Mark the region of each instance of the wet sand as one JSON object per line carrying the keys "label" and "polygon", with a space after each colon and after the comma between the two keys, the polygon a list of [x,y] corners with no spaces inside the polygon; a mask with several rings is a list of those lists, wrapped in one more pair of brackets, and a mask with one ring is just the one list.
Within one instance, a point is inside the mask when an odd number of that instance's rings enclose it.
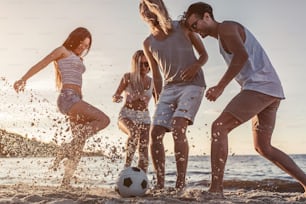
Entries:
{"label": "wet sand", "polygon": [[57,187],[28,185],[26,184],[19,184],[15,185],[0,185],[0,203],[50,203],[55,204],[90,203],[156,203],[174,204],[187,203],[222,203],[226,204],[233,203],[253,203],[260,204],[273,203],[277,204],[282,203],[298,203],[296,204],[306,203],[306,195],[299,193],[286,193],[255,190],[248,191],[243,189],[232,191],[226,191],[223,197],[218,196],[207,193],[204,189],[196,188],[187,189],[183,192],[178,193],[174,191],[168,191],[149,193],[145,197],[121,198],[112,188],[79,188],[79,187],[68,189],[62,189]]}

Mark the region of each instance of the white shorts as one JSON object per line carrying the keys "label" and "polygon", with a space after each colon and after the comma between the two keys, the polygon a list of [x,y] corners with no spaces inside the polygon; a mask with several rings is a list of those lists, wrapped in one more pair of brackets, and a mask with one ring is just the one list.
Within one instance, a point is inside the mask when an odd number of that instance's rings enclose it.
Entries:
{"label": "white shorts", "polygon": [[171,129],[172,120],[174,117],[178,117],[185,118],[189,120],[189,125],[193,124],[195,116],[199,108],[204,94],[205,88],[200,86],[192,85],[178,85],[172,84],[174,85],[168,85],[164,87],[160,95],[153,117],[153,125],[157,125],[165,127],[169,130]]}
{"label": "white shorts", "polygon": [[129,119],[134,122],[138,124],[150,124],[151,122],[151,120],[150,115],[148,110],[144,111],[130,109],[126,107],[122,107],[119,114],[119,120],[125,118]]}

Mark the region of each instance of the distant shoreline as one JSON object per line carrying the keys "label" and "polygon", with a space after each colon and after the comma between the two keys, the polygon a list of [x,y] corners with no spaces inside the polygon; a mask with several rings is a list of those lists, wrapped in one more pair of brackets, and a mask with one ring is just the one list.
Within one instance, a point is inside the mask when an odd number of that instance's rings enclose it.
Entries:
{"label": "distant shoreline", "polygon": [[[0,158],[21,158],[26,157],[31,158],[31,157],[35,158],[54,157],[58,151],[59,145],[53,142],[43,142],[36,139],[30,139],[23,136],[15,133],[7,132],[6,130],[0,129]],[[99,156],[108,157],[104,153],[100,151],[94,152],[90,152],[84,151],[82,156],[88,156],[88,157]]]}
{"label": "distant shoreline", "polygon": [[[6,131],[7,130],[0,129],[0,158],[13,158],[32,157],[37,158],[42,157],[54,157],[60,145],[53,142],[43,142],[36,139],[30,139],[23,136],[19,134]],[[82,152],[84,157],[100,157],[98,156],[107,157],[111,157],[100,151],[93,152],[86,151]],[[261,156],[256,154],[232,154],[228,157],[241,156]],[[196,157],[210,157],[210,154],[204,154],[202,155],[189,155]],[[304,154],[293,153],[288,155],[293,156],[302,156],[306,155],[306,153]],[[168,157],[173,157],[173,155],[168,155]],[[116,154],[117,158],[120,156]]]}

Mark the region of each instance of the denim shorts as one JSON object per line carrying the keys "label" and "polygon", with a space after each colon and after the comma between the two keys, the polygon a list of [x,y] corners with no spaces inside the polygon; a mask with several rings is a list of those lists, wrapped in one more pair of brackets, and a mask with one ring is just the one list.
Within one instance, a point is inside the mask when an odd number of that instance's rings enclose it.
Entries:
{"label": "denim shorts", "polygon": [[258,126],[256,128],[269,133],[272,133],[275,125],[277,111],[280,104],[281,99],[258,92],[250,90],[242,90],[239,94],[234,97],[225,108],[223,112],[227,112],[234,116],[239,122],[243,123],[247,121],[251,118],[256,119],[257,123],[252,125],[254,129],[254,125]]}
{"label": "denim shorts", "polygon": [[151,122],[151,120],[150,115],[148,110],[146,111],[135,110],[124,107],[122,107],[119,114],[119,120],[122,119],[126,118],[129,119],[134,122],[138,124],[150,124]]}
{"label": "denim shorts", "polygon": [[205,88],[200,86],[192,85],[178,85],[172,84],[174,85],[168,85],[163,88],[158,101],[155,111],[153,115],[153,125],[157,125],[162,126],[170,130],[172,125],[172,119],[175,117],[179,117],[187,119],[189,121],[189,125],[193,124],[195,116],[200,106],[204,93]]}
{"label": "denim shorts", "polygon": [[73,105],[81,100],[82,100],[82,96],[80,96],[77,92],[72,89],[62,89],[59,96],[58,95],[57,104],[58,108],[61,113],[66,114],[68,113],[70,109]]}

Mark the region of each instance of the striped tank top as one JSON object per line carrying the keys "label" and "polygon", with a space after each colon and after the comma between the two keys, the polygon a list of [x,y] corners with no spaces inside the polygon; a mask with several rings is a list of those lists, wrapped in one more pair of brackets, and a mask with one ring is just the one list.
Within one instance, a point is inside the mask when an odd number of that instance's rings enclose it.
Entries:
{"label": "striped tank top", "polygon": [[86,69],[81,58],[73,53],[71,55],[65,58],[58,60],[58,65],[62,80],[62,84],[72,84],[77,85],[81,87],[82,85],[82,75],[85,71]]}

